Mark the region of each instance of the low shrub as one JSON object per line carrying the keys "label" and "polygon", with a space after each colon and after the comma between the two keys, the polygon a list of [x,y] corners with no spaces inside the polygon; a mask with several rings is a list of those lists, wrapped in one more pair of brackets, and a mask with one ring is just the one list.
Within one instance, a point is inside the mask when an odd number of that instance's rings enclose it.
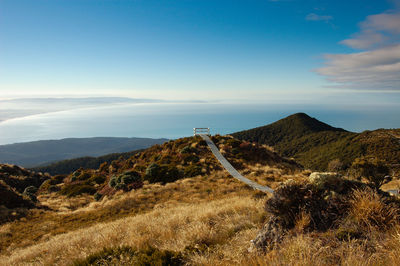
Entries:
{"label": "low shrub", "polygon": [[94,182],[96,184],[102,184],[106,181],[106,177],[101,175],[96,175],[92,176],[89,180],[90,182]]}
{"label": "low shrub", "polygon": [[181,149],[180,153],[183,154],[193,153],[196,152],[196,149],[190,146],[185,146],[185,147]]}
{"label": "low shrub", "polygon": [[37,188],[34,186],[30,186],[26,187],[23,193],[24,194],[35,194],[37,192]]}
{"label": "low shrub", "polygon": [[78,180],[83,180],[81,181],[89,179],[91,176],[91,174],[87,172],[82,171],[80,175],[78,176],[77,177]]}
{"label": "low shrub", "polygon": [[31,201],[36,202],[37,202],[37,198],[35,194],[36,194],[37,190],[37,188],[33,186],[28,186],[28,188],[27,186],[22,194],[23,195],[29,198]]}
{"label": "low shrub", "polygon": [[233,148],[239,148],[242,143],[242,141],[232,138],[230,140],[229,138],[226,142],[226,144],[232,147]]}
{"label": "low shrub", "polygon": [[184,170],[184,173],[185,177],[193,177],[199,175],[203,174],[202,173],[202,167],[201,167],[197,165],[191,165],[187,166]]}
{"label": "low shrub", "polygon": [[96,201],[100,201],[100,199],[101,199],[103,195],[101,193],[97,192],[94,194],[94,198]]}
{"label": "low shrub", "polygon": [[144,179],[149,181],[151,183],[155,183],[160,182],[164,184],[166,183],[173,182],[177,180],[182,178],[184,175],[176,166],[172,165],[159,165],[155,163],[152,163],[147,167],[146,172]]}
{"label": "low shrub", "polygon": [[119,175],[115,176],[112,177],[109,182],[109,186],[117,190],[123,189],[124,190],[129,190],[133,188],[138,188],[142,186],[143,185],[141,176],[138,172],[134,171],[127,171]]}
{"label": "low shrub", "polygon": [[310,181],[300,181],[288,180],[276,189],[272,197],[266,201],[265,208],[267,212],[271,215],[253,242],[257,248],[262,249],[271,247],[280,241],[285,233],[289,230],[293,229],[297,226],[303,231],[325,231],[329,229],[338,227],[341,221],[349,214],[350,202],[354,189],[360,189],[366,186],[360,182],[347,180],[340,177],[326,174],[321,175],[310,175]]}
{"label": "low shrub", "polygon": [[206,146],[207,146],[207,142],[206,141],[202,139],[202,141],[201,139],[198,143],[198,145],[203,147]]}
{"label": "low shrub", "polygon": [[200,160],[198,156],[190,154],[190,155],[185,156],[183,159],[185,164],[190,163],[196,163],[200,161],[198,160]]}

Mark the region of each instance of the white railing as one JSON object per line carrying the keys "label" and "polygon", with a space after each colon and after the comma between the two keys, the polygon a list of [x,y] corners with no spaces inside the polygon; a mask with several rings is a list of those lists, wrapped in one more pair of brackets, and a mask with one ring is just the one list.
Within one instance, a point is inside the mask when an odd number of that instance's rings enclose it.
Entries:
{"label": "white railing", "polygon": [[193,128],[194,136],[199,135],[209,135],[210,137],[210,128]]}

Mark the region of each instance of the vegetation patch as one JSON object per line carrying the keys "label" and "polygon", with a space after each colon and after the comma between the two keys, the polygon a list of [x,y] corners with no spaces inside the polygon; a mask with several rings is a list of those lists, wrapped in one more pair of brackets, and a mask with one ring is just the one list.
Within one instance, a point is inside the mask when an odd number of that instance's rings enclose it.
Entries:
{"label": "vegetation patch", "polygon": [[381,129],[373,131],[367,131],[360,133],[349,132],[343,129],[333,127],[303,113],[298,113],[285,118],[269,125],[234,133],[231,135],[241,140],[263,144],[271,146],[283,156],[292,157],[297,161],[307,168],[322,171],[326,171],[329,167],[330,162],[334,160],[338,160],[340,165],[339,170],[348,169],[356,158],[365,157],[374,157],[384,161],[390,166],[390,168],[400,174],[399,164],[400,152],[400,143],[394,135],[399,135],[400,130],[387,130]]}
{"label": "vegetation patch", "polygon": [[66,196],[71,197],[79,195],[86,193],[92,195],[96,193],[96,189],[93,186],[79,183],[73,183],[71,184],[67,184],[63,186],[59,193]]}
{"label": "vegetation patch", "polygon": [[119,175],[115,176],[112,177],[109,182],[109,186],[117,190],[121,189],[125,191],[128,191],[134,188],[139,188],[143,186],[142,178],[140,174],[138,172],[134,171],[125,171],[125,172]]}
{"label": "vegetation patch", "polygon": [[377,190],[375,186],[344,178],[334,173],[317,173],[310,176],[308,181],[297,181],[289,180],[276,189],[272,197],[266,201],[265,209],[271,215],[253,242],[257,248],[262,250],[271,248],[282,240],[284,235],[294,231],[310,232],[314,231],[321,232],[337,229],[336,234],[337,238],[342,240],[362,237],[367,235],[372,230],[386,230],[394,226],[399,220],[398,211],[400,206],[400,202],[386,193]]}
{"label": "vegetation patch", "polygon": [[151,247],[139,250],[133,248],[128,246],[121,246],[123,247],[108,248],[104,248],[103,250],[89,256],[82,260],[78,260],[73,263],[74,266],[106,265],[166,265],[175,266],[184,265],[184,258],[181,253],[165,250],[161,250]]}

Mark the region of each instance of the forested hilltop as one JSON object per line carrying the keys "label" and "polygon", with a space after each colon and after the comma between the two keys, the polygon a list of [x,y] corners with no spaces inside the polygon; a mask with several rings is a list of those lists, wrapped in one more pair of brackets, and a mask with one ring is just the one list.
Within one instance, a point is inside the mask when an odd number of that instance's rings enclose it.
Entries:
{"label": "forested hilltop", "polygon": [[400,161],[400,129],[381,129],[359,133],[350,132],[340,128],[336,128],[311,117],[304,113],[297,113],[292,115],[271,124],[264,126],[231,134],[233,136],[239,139],[268,145],[272,147],[280,154],[287,157],[292,157],[307,168],[318,170],[327,170],[331,162],[340,168],[347,169],[353,163],[356,158],[367,157],[374,157],[385,162],[396,170]]}

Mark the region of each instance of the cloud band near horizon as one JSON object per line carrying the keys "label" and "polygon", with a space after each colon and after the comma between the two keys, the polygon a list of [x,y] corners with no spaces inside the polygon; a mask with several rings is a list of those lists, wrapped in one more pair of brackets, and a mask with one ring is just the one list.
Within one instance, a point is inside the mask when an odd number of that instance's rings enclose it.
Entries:
{"label": "cloud band near horizon", "polygon": [[346,54],[328,54],[324,56],[326,65],[315,70],[319,74],[326,77],[328,81],[335,83],[342,88],[374,90],[400,90],[400,8],[394,10],[390,10],[383,13],[369,16],[364,21],[360,23],[360,32],[353,35],[351,38],[339,42],[354,49],[361,49],[362,51]]}

